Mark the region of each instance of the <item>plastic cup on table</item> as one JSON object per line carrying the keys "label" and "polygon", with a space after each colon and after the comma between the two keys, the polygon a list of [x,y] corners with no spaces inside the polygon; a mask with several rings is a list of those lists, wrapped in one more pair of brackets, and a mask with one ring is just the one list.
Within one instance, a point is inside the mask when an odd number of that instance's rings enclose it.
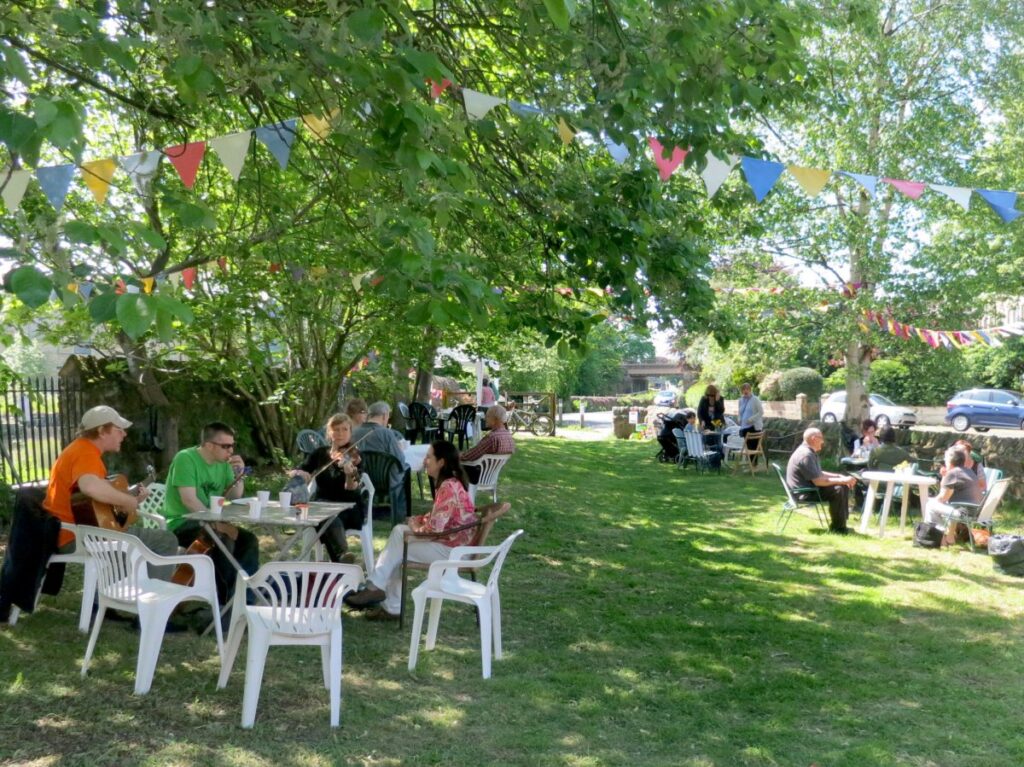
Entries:
{"label": "plastic cup on table", "polygon": [[217,515],[221,514],[223,510],[224,500],[225,500],[223,496],[211,496],[209,509],[210,513]]}
{"label": "plastic cup on table", "polygon": [[249,506],[249,517],[252,519],[259,519],[261,515],[262,505],[259,498],[246,500]]}
{"label": "plastic cup on table", "polygon": [[291,507],[291,492],[285,492],[283,491],[279,493],[279,503],[282,513],[289,514]]}
{"label": "plastic cup on table", "polygon": [[265,490],[257,492],[257,498],[259,502],[261,509],[264,509],[268,506],[270,498],[270,492]]}

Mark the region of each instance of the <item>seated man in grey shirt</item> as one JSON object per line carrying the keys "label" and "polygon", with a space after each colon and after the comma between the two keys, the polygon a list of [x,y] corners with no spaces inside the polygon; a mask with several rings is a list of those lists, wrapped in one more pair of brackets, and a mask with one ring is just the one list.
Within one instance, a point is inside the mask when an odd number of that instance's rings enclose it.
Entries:
{"label": "seated man in grey shirt", "polygon": [[410,483],[408,466],[401,445],[402,436],[387,426],[390,419],[390,406],[385,402],[379,401],[369,405],[367,421],[356,429],[353,435],[353,441],[361,452],[377,452],[389,454],[397,459],[399,468],[393,468],[390,480],[390,496],[392,508],[398,511],[398,518],[408,515],[410,497],[409,492]]}
{"label": "seated man in grey shirt", "polygon": [[926,521],[942,526],[945,516],[954,509],[951,504],[960,502],[980,505],[983,494],[977,475],[966,468],[967,452],[956,444],[946,450],[944,455],[946,470],[940,484],[939,494],[928,501],[926,508]]}
{"label": "seated man in grey shirt", "polygon": [[[820,430],[812,427],[805,430],[802,443],[791,456],[787,465],[786,481],[789,488],[816,486],[820,499],[828,501],[830,518],[830,531],[842,534],[848,533],[847,522],[849,511],[849,491],[857,481],[854,477],[823,471],[817,456],[824,444],[824,437]],[[813,500],[813,493],[800,493],[796,496],[801,500]]]}

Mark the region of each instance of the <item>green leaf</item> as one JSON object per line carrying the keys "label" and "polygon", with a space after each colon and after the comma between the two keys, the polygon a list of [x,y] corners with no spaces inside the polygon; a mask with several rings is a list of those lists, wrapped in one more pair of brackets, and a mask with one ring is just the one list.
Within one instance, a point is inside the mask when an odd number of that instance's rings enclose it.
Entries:
{"label": "green leaf", "polygon": [[403,50],[403,57],[421,74],[425,77],[429,77],[438,80],[443,79],[444,74],[436,55],[411,48],[407,48]]}
{"label": "green leaf", "polygon": [[7,110],[0,109],[0,130],[0,139],[13,154],[26,154],[26,146],[34,140],[38,143],[39,139],[36,122],[32,119],[20,113]]}
{"label": "green leaf", "polygon": [[557,28],[564,32],[569,31],[570,20],[575,11],[575,3],[570,0],[543,0],[550,18]]}
{"label": "green leaf", "polygon": [[356,38],[365,42],[372,42],[382,35],[384,31],[386,20],[383,12],[377,7],[362,8],[350,15],[347,19],[349,29]]}
{"label": "green leaf", "polygon": [[92,244],[97,242],[100,238],[99,230],[94,226],[82,221],[74,220],[76,221],[70,221],[64,226],[65,235],[71,242],[87,244]]}
{"label": "green leaf", "polygon": [[51,100],[41,97],[37,97],[33,102],[36,124],[42,128],[50,125],[57,116],[58,112],[57,105]]}
{"label": "green leaf", "polygon": [[57,102],[57,113],[52,122],[48,127],[47,136],[57,147],[68,148],[79,138],[81,131],[81,125],[78,114],[70,103],[64,102]]}
{"label": "green leaf", "polygon": [[136,293],[126,293],[118,297],[116,305],[116,314],[118,322],[131,339],[137,339],[150,328],[156,317],[156,305],[152,297]]}
{"label": "green leaf", "polygon": [[48,302],[53,286],[51,279],[31,266],[26,265],[17,268],[9,275],[6,281],[9,290],[15,294],[26,306],[33,309],[37,308]]}
{"label": "green leaf", "polygon": [[98,324],[112,321],[116,316],[116,306],[119,296],[112,291],[93,297],[89,302],[88,306],[91,319]]}
{"label": "green leaf", "polygon": [[188,305],[173,297],[165,294],[158,294],[155,298],[156,303],[159,310],[180,321],[184,324],[189,324],[193,321],[194,317],[193,311]]}
{"label": "green leaf", "polygon": [[156,331],[159,339],[167,344],[172,341],[174,337],[174,330],[173,323],[174,317],[168,312],[163,310],[158,307],[156,318]]}
{"label": "green leaf", "polygon": [[3,63],[7,73],[13,76],[23,84],[29,86],[33,84],[33,78],[20,53],[4,44],[3,49]]}

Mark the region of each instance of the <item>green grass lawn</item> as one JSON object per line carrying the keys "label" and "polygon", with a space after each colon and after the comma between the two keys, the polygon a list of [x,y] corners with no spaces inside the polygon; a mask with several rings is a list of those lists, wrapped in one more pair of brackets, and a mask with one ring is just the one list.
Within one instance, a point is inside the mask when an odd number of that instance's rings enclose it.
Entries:
{"label": "green grass lawn", "polygon": [[77,581],[13,629],[0,629],[0,763],[43,765],[551,765],[568,766],[897,765],[983,766],[1024,764],[1024,670],[1021,581],[995,574],[987,557],[964,550],[915,550],[890,519],[888,538],[826,535],[806,517],[795,517],[783,536],[774,533],[781,492],[775,477],[696,475],[654,461],[652,443],[525,440],[502,476],[501,496],[514,510],[494,531],[496,540],[520,526],[527,532],[514,547],[502,576],[505,659],[495,662],[492,680],[481,680],[478,634],[469,608],[445,604],[437,650],[423,653],[415,674],[406,671],[409,629],[346,617],[342,727],[331,731],[317,651],[310,648],[271,648],[254,731],[239,729],[245,649],[225,690],[215,689],[219,666],[212,639],[183,634],[167,636],[152,691],[141,699],[131,695],[138,636],[123,624],[105,624],[88,679],[78,676],[86,641],[76,630]]}

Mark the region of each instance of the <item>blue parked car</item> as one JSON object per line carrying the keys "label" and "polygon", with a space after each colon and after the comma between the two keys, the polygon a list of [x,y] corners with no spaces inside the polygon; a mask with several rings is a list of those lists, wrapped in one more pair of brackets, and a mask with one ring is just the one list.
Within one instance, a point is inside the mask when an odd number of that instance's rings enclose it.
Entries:
{"label": "blue parked car", "polygon": [[987,431],[989,427],[1004,428],[1024,428],[1024,395],[1014,391],[998,389],[970,389],[956,394],[947,404],[946,423],[958,431],[965,431],[971,427],[980,432]]}

